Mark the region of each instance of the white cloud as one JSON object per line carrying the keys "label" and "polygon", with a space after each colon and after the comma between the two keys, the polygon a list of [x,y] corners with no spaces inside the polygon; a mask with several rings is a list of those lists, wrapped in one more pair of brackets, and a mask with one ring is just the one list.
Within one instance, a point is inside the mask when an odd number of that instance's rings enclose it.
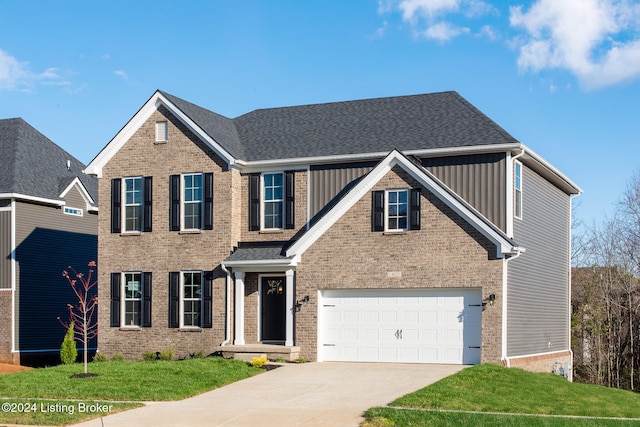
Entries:
{"label": "white cloud", "polygon": [[7,89],[12,90],[19,89],[29,78],[30,73],[28,69],[28,64],[24,62],[21,62],[0,48],[0,89]]}
{"label": "white cloud", "polygon": [[48,68],[41,72],[33,72],[30,68],[29,63],[20,61],[5,51],[0,48],[0,90],[11,90],[28,92],[32,92],[37,84],[52,86],[71,86],[70,82],[64,80],[60,75],[57,68]]}
{"label": "white cloud", "polygon": [[129,79],[128,78],[128,74],[124,71],[120,70],[117,70],[113,72],[116,76],[120,77],[125,80]]}
{"label": "white cloud", "polygon": [[484,37],[491,41],[498,39],[499,35],[493,27],[489,25],[484,25],[480,30],[477,35],[479,37]]}
{"label": "white cloud", "polygon": [[417,18],[422,17],[431,18],[442,13],[457,10],[459,6],[460,0],[402,0],[398,6],[403,14],[403,18],[405,21],[414,22]]}
{"label": "white cloud", "polygon": [[423,35],[427,38],[443,42],[447,41],[461,34],[466,33],[470,31],[467,27],[453,27],[450,23],[446,22],[440,22],[433,25],[429,26]]}
{"label": "white cloud", "polygon": [[520,41],[518,63],[521,69],[537,72],[542,70],[555,68],[568,70],[575,75],[585,87],[592,88],[602,87],[640,76],[640,38],[638,32],[640,24],[640,6],[624,0],[538,0],[525,12],[521,6],[510,8],[510,22],[512,26],[526,29],[527,37]]}

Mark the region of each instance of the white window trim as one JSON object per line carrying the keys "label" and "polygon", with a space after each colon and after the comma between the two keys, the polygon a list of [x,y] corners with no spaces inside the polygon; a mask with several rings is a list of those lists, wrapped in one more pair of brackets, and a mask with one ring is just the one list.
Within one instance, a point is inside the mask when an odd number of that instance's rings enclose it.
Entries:
{"label": "white window trim", "polygon": [[[121,273],[121,309],[120,311],[121,315],[120,324],[122,328],[127,328],[138,329],[142,328],[142,322],[143,312],[142,314],[144,296],[143,293],[143,273],[140,271],[127,271]],[[125,323],[126,315],[126,301],[137,301],[139,300],[140,304],[140,323],[137,325],[130,325]],[[140,289],[140,298],[138,299],[126,298],[126,274],[138,274],[140,278],[139,283]]]}
{"label": "white window trim", "polygon": [[[122,182],[121,187],[122,187],[121,194],[122,199],[121,202],[121,226],[122,234],[128,234],[126,233],[134,234],[142,232],[143,222],[143,213],[142,213],[144,202],[144,177],[140,176],[131,176],[122,178]],[[141,201],[139,205],[135,204],[129,205],[126,202],[127,189],[126,188],[126,179],[140,179],[140,187]],[[128,206],[140,206],[140,212],[139,225],[138,229],[134,230],[127,230],[127,216],[126,212]]]}
{"label": "white window trim", "polygon": [[[187,329],[202,329],[203,318],[202,314],[204,302],[204,272],[200,270],[186,270],[180,272],[180,301],[179,308],[180,323],[179,321],[180,328]],[[184,324],[184,302],[187,300],[184,296],[184,279],[185,275],[190,273],[199,273],[200,275],[201,297],[199,298],[200,304],[200,325],[196,326]],[[196,301],[199,299],[191,298],[187,301]]]}
{"label": "white window trim", "polygon": [[[180,227],[181,231],[199,231],[203,229],[204,213],[204,179],[205,181],[204,173],[200,172],[194,172],[192,173],[187,173],[181,174],[180,191]],[[194,176],[198,175],[201,177],[201,188],[200,211],[200,222],[199,227],[193,228],[185,228],[185,216],[186,212],[185,205],[192,202],[185,202],[185,176]]]}
{"label": "white window trim", "polygon": [[82,217],[83,215],[83,209],[64,206],[63,209],[63,213],[67,215]]}
{"label": "white window trim", "polygon": [[[521,220],[523,219],[523,174],[524,170],[521,162],[516,160],[514,163],[513,188],[513,195],[514,199],[513,204],[513,212],[514,218]],[[518,176],[517,171],[518,167],[520,171],[519,177],[520,185],[519,190],[516,185]],[[520,208],[520,212],[518,214],[518,204]],[[519,204],[517,203],[519,198]]]}
{"label": "white window trim", "polygon": [[156,122],[155,131],[156,135],[155,136],[155,142],[160,143],[166,143],[168,140],[168,122],[166,121],[158,121]]}
{"label": "white window trim", "polygon": [[[272,171],[262,173],[260,177],[260,223],[261,231],[281,231],[285,229],[285,185],[285,175],[284,171]],[[278,227],[270,228],[265,227],[265,208],[266,202],[264,198],[264,175],[282,175],[282,188],[283,190],[282,199],[280,200],[282,221],[282,227]]]}
{"label": "white window trim", "polygon": [[[384,231],[392,233],[400,233],[405,232],[409,230],[409,207],[410,199],[409,189],[386,189],[384,195]],[[399,228],[393,229],[389,228],[389,210],[388,212],[389,204],[389,192],[405,192],[407,196],[407,205],[406,224],[406,228]]]}

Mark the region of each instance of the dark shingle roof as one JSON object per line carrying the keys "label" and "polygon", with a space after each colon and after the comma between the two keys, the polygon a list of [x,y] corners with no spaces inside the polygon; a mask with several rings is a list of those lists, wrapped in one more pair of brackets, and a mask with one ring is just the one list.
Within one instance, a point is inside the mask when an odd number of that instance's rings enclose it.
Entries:
{"label": "dark shingle roof", "polygon": [[[54,200],[60,200],[60,193],[72,182],[75,177],[79,178],[93,199],[97,204],[97,180],[93,177],[84,174],[85,165],[39,132],[21,118],[0,119],[0,193],[14,193]],[[70,161],[70,166],[67,170],[67,161]]]}
{"label": "dark shingle roof", "polygon": [[268,160],[370,153],[386,153],[395,148],[402,151],[410,150],[433,149],[511,143],[519,142],[456,92],[446,92],[277,108],[255,110],[234,119],[229,119],[165,93],[161,92],[236,158],[248,161]]}
{"label": "dark shingle roof", "polygon": [[224,262],[237,261],[245,261],[249,262],[254,261],[264,261],[285,260],[290,259],[283,255],[283,244],[282,243],[275,245],[266,245],[252,246],[250,245],[245,247],[241,244]]}

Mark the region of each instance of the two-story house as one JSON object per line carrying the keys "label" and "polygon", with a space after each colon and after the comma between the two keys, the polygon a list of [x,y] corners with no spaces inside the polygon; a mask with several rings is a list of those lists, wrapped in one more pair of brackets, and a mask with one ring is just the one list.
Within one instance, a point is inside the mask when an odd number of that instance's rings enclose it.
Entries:
{"label": "two-story house", "polygon": [[198,351],[230,353],[256,352],[317,361],[362,361],[469,364],[491,362],[550,371],[554,361],[570,365],[570,230],[571,198],[582,190],[531,149],[522,144],[455,92],[449,92],[258,110],[230,119],[158,90],[86,168],[100,179],[99,257],[100,273],[100,352],[139,358],[144,351],[174,348],[179,356]]}
{"label": "two-story house", "polygon": [[87,263],[97,258],[97,197],[98,183],[96,179],[83,173],[83,164],[20,118],[0,120],[0,325],[0,362],[29,364],[56,361],[66,330],[56,318],[68,319],[67,304],[77,303],[77,298],[61,273],[70,265],[81,271],[86,271]]}

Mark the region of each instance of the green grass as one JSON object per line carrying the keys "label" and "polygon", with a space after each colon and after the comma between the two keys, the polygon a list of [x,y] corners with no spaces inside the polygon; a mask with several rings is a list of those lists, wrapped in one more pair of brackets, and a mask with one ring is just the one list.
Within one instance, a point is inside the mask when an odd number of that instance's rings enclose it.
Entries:
{"label": "green grass", "polygon": [[[509,369],[490,364],[486,364],[464,369],[458,373],[420,390],[395,400],[390,406],[399,407],[518,414],[531,414],[631,418],[640,418],[640,394],[627,391],[586,384],[570,383],[563,378],[552,374],[538,374],[516,369]],[[377,419],[381,427],[386,425],[380,421],[386,419],[394,421],[391,425],[494,425],[498,426],[523,425],[549,426],[576,425],[608,425],[609,421],[544,417],[533,417],[513,415],[496,415],[407,410],[386,408],[373,408],[367,412],[367,420]],[[636,420],[628,425],[640,425]]]}
{"label": "green grass", "polygon": [[148,362],[114,361],[89,364],[89,372],[99,376],[87,378],[69,378],[74,374],[83,373],[82,364],[63,365],[0,375],[0,403],[12,405],[16,411],[7,411],[6,405],[0,413],[0,423],[43,425],[57,425],[73,423],[103,415],[101,411],[81,412],[82,405],[98,402],[102,405],[111,405],[112,413],[138,406],[144,401],[157,401],[178,400],[193,396],[254,375],[264,371],[250,366],[245,362],[213,357],[178,361],[158,361]]}

